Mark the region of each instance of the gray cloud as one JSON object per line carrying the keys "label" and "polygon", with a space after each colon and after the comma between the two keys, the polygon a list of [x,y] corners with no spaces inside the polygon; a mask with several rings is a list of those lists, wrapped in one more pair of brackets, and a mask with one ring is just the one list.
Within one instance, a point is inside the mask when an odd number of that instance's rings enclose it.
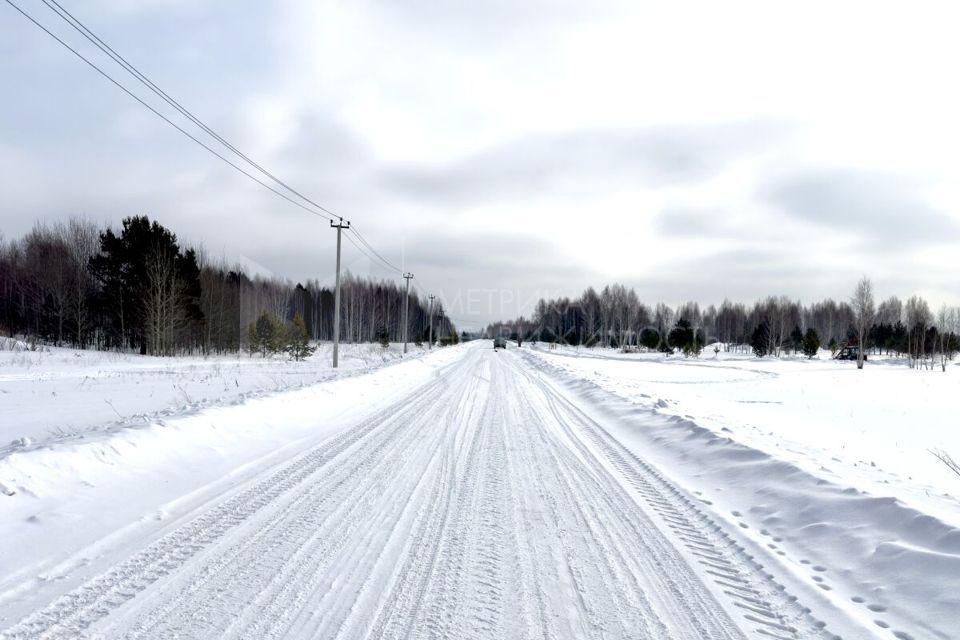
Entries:
{"label": "gray cloud", "polygon": [[[861,269],[902,296],[927,285],[955,292],[955,276],[917,261],[929,241],[960,238],[955,224],[923,198],[919,186],[902,179],[853,169],[766,174],[767,161],[815,167],[819,156],[793,140],[818,129],[817,111],[799,99],[796,110],[764,111],[749,93],[735,92],[714,106],[692,87],[711,91],[716,70],[691,52],[685,86],[677,87],[671,59],[662,78],[650,73],[627,77],[617,65],[633,61],[629,30],[607,30],[636,8],[630,3],[606,3],[601,7],[570,0],[495,1],[491,3],[369,0],[335,5],[296,2],[279,5],[242,0],[225,14],[220,4],[181,0],[94,0],[77,12],[89,25],[159,84],[265,166],[330,209],[356,222],[379,251],[396,263],[405,248],[409,267],[451,300],[473,291],[503,291],[509,303],[474,314],[484,320],[512,315],[532,293],[573,295],[613,279],[634,283],[647,300],[750,298],[777,292],[805,297],[845,297]],[[299,279],[332,279],[335,235],[324,220],[308,215],[246,180],[169,129],[20,18],[0,21],[0,72],[10,90],[0,106],[0,227],[7,238],[20,236],[38,219],[52,220],[78,212],[115,225],[123,216],[145,212],[173,229],[185,241],[205,244],[210,254],[249,262],[259,271]],[[556,212],[570,203],[589,217],[580,234],[618,233],[623,243],[594,242],[584,254],[568,255],[551,244],[556,236],[569,246],[571,223]],[[458,210],[502,221],[506,203],[515,219],[483,226],[484,234],[458,234]],[[344,262],[353,273],[394,278],[344,242]],[[336,37],[317,37],[316,64],[291,30],[291,18]],[[430,141],[441,136],[451,155],[432,164],[404,163],[404,144],[428,146],[409,150],[416,158],[439,158]],[[514,122],[502,123],[483,99],[505,104],[527,99]],[[546,94],[559,130],[547,133],[531,114]],[[810,231],[848,247],[840,259],[802,239]],[[669,195],[649,237],[633,222]],[[611,245],[643,255],[643,261],[611,260]],[[473,127],[491,131],[490,147],[476,147]],[[708,124],[680,125],[655,119],[666,113]],[[854,158],[861,149],[838,138],[836,150]],[[594,37],[627,38],[606,52]],[[901,170],[923,176],[927,170],[906,158]],[[720,194],[717,201],[693,208],[706,193]],[[390,135],[407,121],[414,136]],[[893,118],[890,125],[913,129],[915,122]],[[598,82],[578,85],[596,67]],[[717,248],[725,250],[702,258],[692,252]],[[741,68],[724,64],[735,82]],[[732,120],[709,124],[720,111]],[[644,78],[641,92],[626,84]],[[763,187],[748,194],[749,180]],[[587,70],[566,67],[574,59]]]}
{"label": "gray cloud", "polygon": [[720,251],[710,255],[691,258],[681,258],[667,265],[655,275],[634,281],[642,298],[652,301],[681,302],[685,300],[697,300],[704,304],[721,302],[724,298],[748,301],[759,295],[785,294],[796,297],[817,290],[822,276],[827,277],[817,266],[806,265],[800,270],[796,258],[781,250],[757,248],[746,248]]}
{"label": "gray cloud", "polygon": [[428,0],[412,0],[402,3],[380,0],[371,0],[371,9],[379,13],[387,13],[400,25],[407,29],[416,31],[424,37],[447,41],[458,48],[498,46],[506,38],[530,37],[531,32],[543,33],[570,24],[584,24],[615,12],[615,5],[600,3],[587,4],[573,0],[530,0],[520,3],[510,0],[495,0],[479,3],[468,0],[446,0],[439,2]]}
{"label": "gray cloud", "polygon": [[774,147],[783,142],[791,129],[783,123],[757,120],[742,123],[690,126],[662,126],[639,130],[587,130],[528,135],[448,165],[397,167],[384,175],[385,184],[412,199],[451,202],[474,202],[478,200],[498,200],[539,194],[576,191],[594,193],[616,186],[635,186],[652,187],[696,182],[712,176],[739,157]]}
{"label": "gray cloud", "polygon": [[721,209],[716,208],[671,206],[666,208],[656,215],[653,221],[655,230],[668,237],[727,237],[735,231],[730,228],[726,221],[728,214]]}
{"label": "gray cloud", "polygon": [[[582,266],[561,255],[553,246],[542,240],[528,236],[514,237],[491,233],[485,234],[472,233],[468,235],[441,234],[439,238],[435,235],[428,240],[419,240],[408,244],[407,250],[417,256],[417,263],[427,268],[446,271],[459,270],[490,277],[502,282],[512,277],[523,279],[533,275],[539,277],[549,274],[562,278],[583,270]],[[476,250],[483,247],[482,253]]]}
{"label": "gray cloud", "polygon": [[416,257],[415,273],[425,274],[425,285],[440,296],[455,319],[472,321],[480,323],[531,313],[533,306],[539,298],[575,293],[601,280],[600,275],[590,266],[561,253],[548,242],[527,236],[513,237],[491,233],[460,235],[442,233],[437,237],[418,240],[407,246],[408,252]]}
{"label": "gray cloud", "polygon": [[869,242],[880,240],[901,244],[910,243],[952,241],[960,237],[960,229],[954,220],[931,205],[922,197],[916,184],[897,176],[872,171],[849,169],[819,169],[796,173],[773,181],[761,190],[761,197],[791,217],[832,229],[850,232]]}

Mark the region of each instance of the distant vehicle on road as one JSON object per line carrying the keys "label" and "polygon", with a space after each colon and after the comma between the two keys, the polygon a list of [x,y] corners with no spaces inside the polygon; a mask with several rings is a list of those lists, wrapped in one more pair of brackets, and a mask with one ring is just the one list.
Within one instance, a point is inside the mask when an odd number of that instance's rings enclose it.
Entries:
{"label": "distant vehicle on road", "polygon": [[494,350],[500,348],[506,349],[506,340],[502,337],[496,337],[493,341]]}
{"label": "distant vehicle on road", "polygon": [[[859,347],[854,345],[844,345],[834,357],[834,359],[841,360],[850,360],[854,361],[858,360],[859,351]],[[863,361],[867,361],[867,354],[864,352]]]}

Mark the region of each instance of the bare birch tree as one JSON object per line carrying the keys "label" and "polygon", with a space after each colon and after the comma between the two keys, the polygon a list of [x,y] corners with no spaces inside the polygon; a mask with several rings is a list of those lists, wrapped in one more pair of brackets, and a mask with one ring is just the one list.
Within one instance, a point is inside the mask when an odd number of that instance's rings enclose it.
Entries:
{"label": "bare birch tree", "polygon": [[943,305],[940,309],[937,318],[937,331],[938,353],[940,362],[941,370],[946,373],[948,361],[952,360],[953,356],[953,342],[955,338],[958,322],[958,315],[960,315],[960,309],[948,307],[947,305]]}
{"label": "bare birch tree", "polygon": [[853,310],[855,326],[858,340],[858,352],[857,365],[858,369],[863,369],[867,335],[873,323],[876,312],[872,282],[865,276],[858,282],[851,300],[851,306]]}
{"label": "bare birch tree", "polygon": [[148,257],[146,298],[144,304],[146,333],[150,352],[154,355],[174,355],[176,348],[178,334],[185,324],[185,316],[180,300],[182,296],[182,284],[177,276],[175,261],[175,257],[163,249],[157,249]]}

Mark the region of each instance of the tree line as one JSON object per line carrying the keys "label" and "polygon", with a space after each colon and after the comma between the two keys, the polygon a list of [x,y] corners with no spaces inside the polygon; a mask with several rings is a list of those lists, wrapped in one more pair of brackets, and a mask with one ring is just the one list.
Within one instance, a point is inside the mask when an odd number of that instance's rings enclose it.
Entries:
{"label": "tree line", "polygon": [[914,296],[905,301],[893,296],[874,306],[872,284],[865,278],[859,283],[849,301],[822,300],[807,305],[785,296],[772,296],[747,304],[724,300],[722,304],[703,307],[693,300],[673,308],[663,303],[649,304],[642,302],[634,289],[618,284],[605,286],[599,291],[590,287],[579,296],[539,300],[531,317],[493,323],[484,329],[485,337],[508,336],[512,339],[576,345],[682,352],[689,355],[698,355],[705,345],[716,343],[718,349],[751,351],[759,357],[803,352],[812,357],[823,346],[835,351],[843,346],[857,346],[862,355],[868,352],[897,354],[906,358],[911,366],[933,368],[936,364],[944,368],[960,349],[960,309],[944,306],[935,315],[922,297]]}
{"label": "tree line", "polygon": [[[265,315],[283,327],[299,319],[308,340],[333,340],[334,290],[315,279],[296,284],[284,279],[248,274],[243,268],[212,259],[199,247],[184,246],[172,231],[143,215],[125,218],[119,228],[100,228],[94,223],[76,217],[49,225],[39,223],[21,239],[0,240],[0,333],[51,345],[137,352],[144,354],[221,353],[262,350],[262,344],[250,345],[257,321]],[[346,273],[341,280],[341,340],[345,342],[386,342],[403,340],[402,313],[406,291],[400,283],[359,277]],[[409,294],[408,338],[415,343],[429,339],[430,309],[415,291]],[[446,340],[457,332],[439,305],[433,309],[433,338]]]}

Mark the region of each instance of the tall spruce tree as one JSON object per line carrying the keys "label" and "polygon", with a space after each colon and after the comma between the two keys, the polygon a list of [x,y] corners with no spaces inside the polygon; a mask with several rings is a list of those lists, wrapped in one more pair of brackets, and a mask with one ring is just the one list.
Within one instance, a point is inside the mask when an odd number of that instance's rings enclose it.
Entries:
{"label": "tall spruce tree", "polygon": [[770,332],[769,327],[766,321],[763,321],[758,324],[751,335],[750,343],[756,357],[761,358],[765,356],[769,353],[770,339],[769,341]]}
{"label": "tall spruce tree", "polygon": [[[89,260],[90,271],[101,288],[96,300],[96,307],[110,333],[111,346],[136,349],[145,354],[151,344],[158,344],[148,336],[147,310],[151,300],[157,296],[155,264],[159,260],[169,260],[173,262],[169,277],[174,279],[170,287],[162,287],[163,291],[177,291],[177,297],[171,303],[189,319],[188,325],[195,327],[202,323],[203,318],[199,304],[200,290],[199,269],[195,253],[191,250],[181,254],[175,234],[147,216],[133,216],[122,220],[122,230],[118,236],[110,228],[100,234],[100,252]],[[160,330],[151,324],[151,331]]]}
{"label": "tall spruce tree", "polygon": [[811,359],[818,354],[821,345],[821,341],[819,336],[814,328],[810,327],[806,332],[803,339],[803,353],[810,359]]}
{"label": "tall spruce tree", "polygon": [[315,348],[310,345],[309,336],[307,328],[303,318],[300,314],[296,314],[293,319],[286,327],[286,342],[285,351],[296,361],[300,361],[305,359],[313,353]]}

